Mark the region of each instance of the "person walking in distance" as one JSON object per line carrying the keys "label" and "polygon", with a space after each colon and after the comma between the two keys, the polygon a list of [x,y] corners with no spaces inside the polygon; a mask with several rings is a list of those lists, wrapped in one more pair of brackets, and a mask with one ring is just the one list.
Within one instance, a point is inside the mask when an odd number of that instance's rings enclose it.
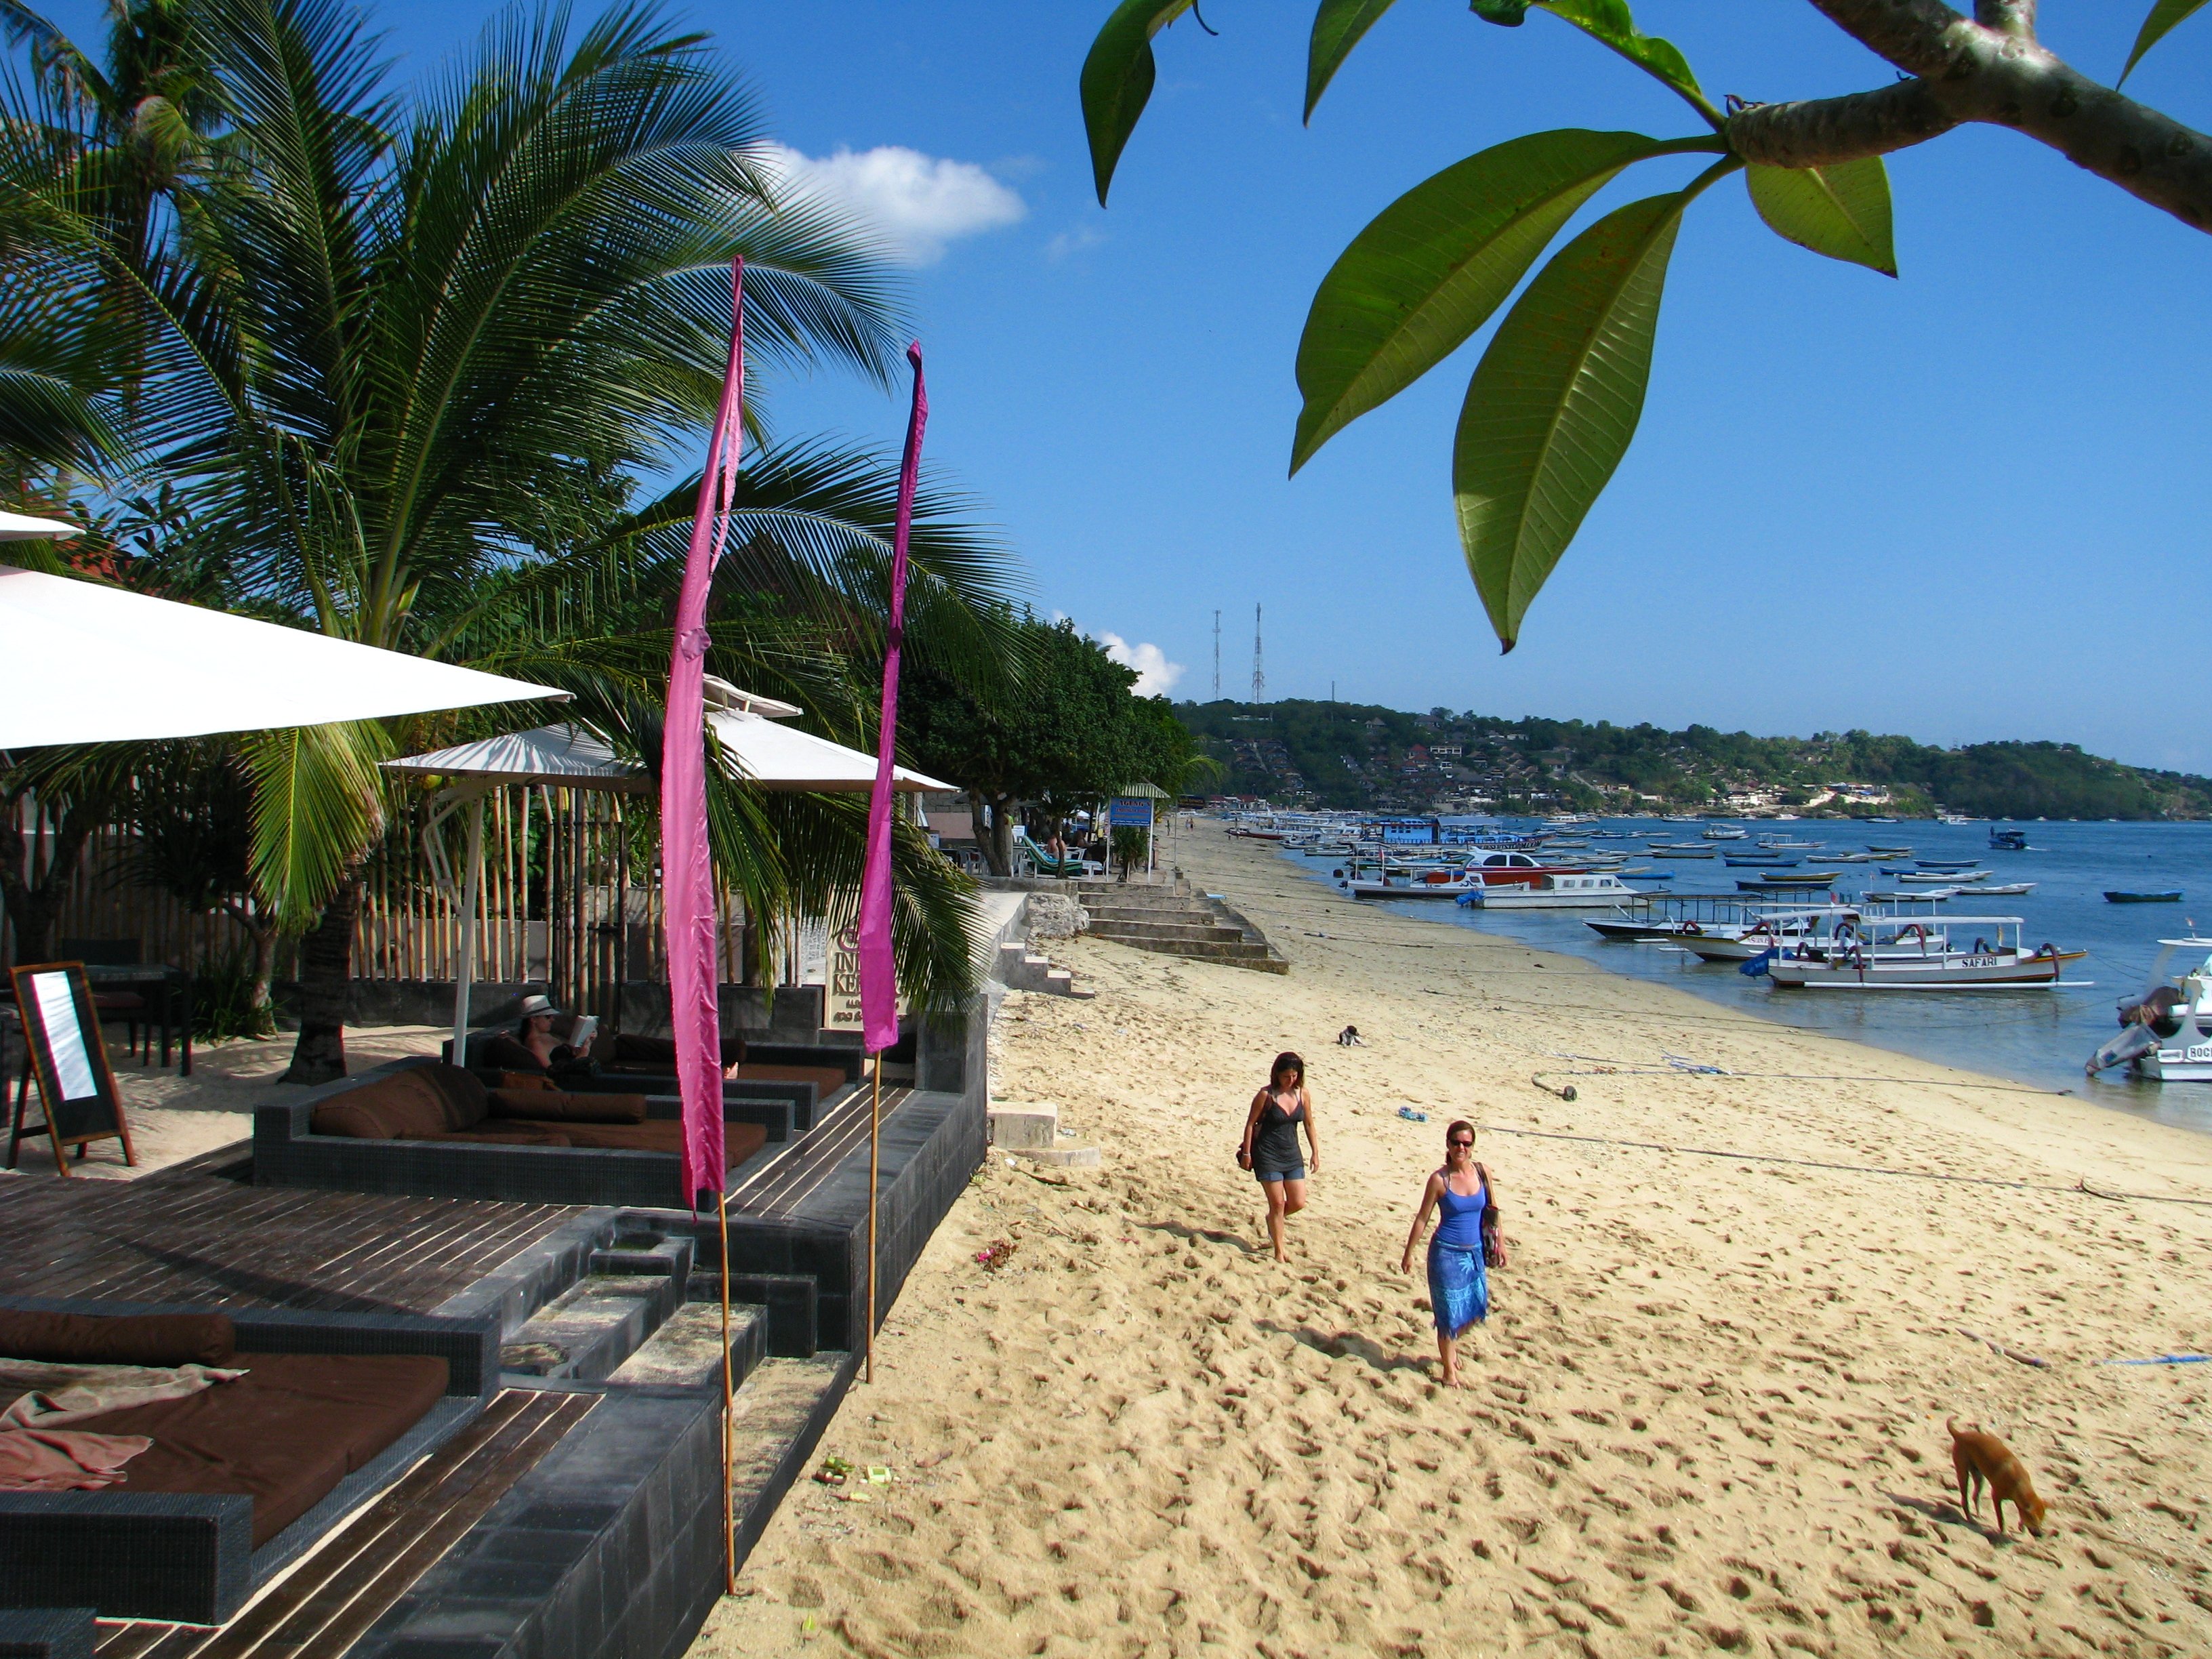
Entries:
{"label": "person walking in distance", "polygon": [[1455,1388],[1460,1382],[1455,1341],[1469,1326],[1486,1320],[1489,1303],[1486,1265],[1503,1265],[1503,1253],[1495,1236],[1493,1196],[1486,1168],[1472,1158],[1477,1135],[1472,1123],[1458,1120],[1446,1130],[1447,1163],[1430,1175],[1401,1258],[1401,1272],[1411,1274],[1413,1251],[1433,1210],[1439,1213],[1438,1225],[1427,1251],[1427,1275],[1444,1386]]}
{"label": "person walking in distance", "polygon": [[[1319,1149],[1311,1097],[1306,1088],[1304,1062],[1297,1053],[1279,1054],[1271,1069],[1270,1082],[1252,1100],[1238,1155],[1239,1167],[1253,1171],[1263,1187],[1267,1206],[1267,1224],[1276,1261],[1286,1261],[1284,1221],[1305,1206],[1307,1176],[1319,1172]],[[1303,1125],[1311,1158],[1301,1158],[1297,1133]]]}

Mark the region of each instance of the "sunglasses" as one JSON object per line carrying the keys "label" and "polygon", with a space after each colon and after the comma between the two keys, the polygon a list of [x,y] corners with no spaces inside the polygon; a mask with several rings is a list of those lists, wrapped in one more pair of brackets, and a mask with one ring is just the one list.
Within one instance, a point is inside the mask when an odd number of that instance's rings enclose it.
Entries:
{"label": "sunglasses", "polygon": [[1452,1148],[1470,1149],[1476,1144],[1473,1139],[1452,1139],[1448,1141],[1448,1146]]}

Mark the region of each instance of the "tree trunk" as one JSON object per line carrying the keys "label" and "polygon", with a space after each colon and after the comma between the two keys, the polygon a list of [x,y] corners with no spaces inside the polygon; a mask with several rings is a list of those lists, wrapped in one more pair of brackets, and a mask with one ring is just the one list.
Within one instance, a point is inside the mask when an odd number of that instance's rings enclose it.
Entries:
{"label": "tree trunk", "polygon": [[[974,834],[990,873],[1002,877],[1011,875],[1012,841],[1009,815],[1012,796],[988,796],[972,789],[969,792]],[[986,825],[986,808],[989,809],[990,823]]]}
{"label": "tree trunk", "polygon": [[3,899],[15,944],[13,963],[19,967],[51,960],[53,927],[81,860],[94,814],[67,811],[57,817],[40,817],[52,827],[51,854],[43,874],[33,881],[34,837],[25,836],[21,824],[21,796],[0,799],[0,899]]}
{"label": "tree trunk", "polygon": [[346,1075],[343,1029],[350,975],[350,950],[360,898],[359,879],[349,875],[326,905],[317,925],[301,937],[298,949],[301,1027],[292,1061],[282,1081],[319,1085]]}

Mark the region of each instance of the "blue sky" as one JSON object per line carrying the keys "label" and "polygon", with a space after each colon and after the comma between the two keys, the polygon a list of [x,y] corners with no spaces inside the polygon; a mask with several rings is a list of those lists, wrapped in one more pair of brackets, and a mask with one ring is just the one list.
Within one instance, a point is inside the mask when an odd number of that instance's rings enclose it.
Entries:
{"label": "blue sky", "polygon": [[[1526,131],[1572,125],[1688,133],[1695,118],[1661,88],[1550,18],[1510,32],[1480,23],[1458,0],[1401,0],[1355,53],[1306,130],[1298,122],[1308,4],[1208,0],[1211,39],[1186,20],[1160,39],[1160,84],[1103,212],[1093,200],[1074,90],[1079,64],[1109,0],[814,0],[688,9],[760,89],[782,141],[890,216],[914,253],[906,298],[931,362],[930,458],[984,501],[1031,568],[1035,602],[1183,667],[1176,695],[1211,695],[1213,612],[1222,611],[1224,692],[1249,688],[1253,605],[1265,605],[1268,692],[1430,707],[1795,732],[1863,726],[1942,742],[2053,736],[2142,763],[2212,771],[2212,735],[2186,688],[2204,672],[2212,243],[2016,136],[1974,128],[1892,158],[1901,282],[1821,259],[1778,240],[1730,183],[1693,209],[1675,254],[1641,435],[1528,620],[1519,649],[1501,659],[1457,551],[1448,479],[1451,428],[1480,340],[1285,479],[1296,342],[1314,286],[1346,241],[1395,195],[1465,155]],[[1683,46],[1709,92],[1775,100],[1880,85],[1892,73],[1800,0],[1641,0],[1638,21]],[[827,427],[895,441],[902,410],[879,390],[828,376],[775,389],[771,416],[784,432]],[[2212,17],[2181,28],[2141,69],[2130,88],[2199,128],[2212,121]],[[2147,0],[2046,0],[2045,40],[2091,74],[2115,75]],[[377,11],[410,66],[428,66],[463,43],[485,13],[427,0],[388,0]],[[1686,162],[1654,165],[1599,207],[1688,177]]]}

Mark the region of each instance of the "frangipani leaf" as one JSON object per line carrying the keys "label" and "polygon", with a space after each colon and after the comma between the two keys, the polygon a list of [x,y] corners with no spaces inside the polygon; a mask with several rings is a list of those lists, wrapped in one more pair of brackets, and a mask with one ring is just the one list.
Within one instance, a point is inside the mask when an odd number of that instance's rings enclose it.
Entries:
{"label": "frangipani leaf", "polygon": [[1372,221],[1340,256],[1316,292],[1301,340],[1296,370],[1304,401],[1293,443],[1293,474],[1337,430],[1401,391],[1466,341],[1501,305],[1553,236],[1584,202],[1631,162],[1684,147],[1638,134],[1565,129],[1524,136],[1471,156],[1417,185]]}
{"label": "frangipani leaf", "polygon": [[1372,25],[1389,9],[1394,0],[1321,0],[1310,35],[1304,118],[1308,122],[1321,96],[1347,55]]}
{"label": "frangipani leaf", "polygon": [[1463,549],[1480,594],[1505,651],[1513,649],[1523,616],[1620,462],[1641,416],[1668,262],[1690,191],[1642,199],[1618,210],[1582,233],[1548,263],[1503,321],[1471,380],[1454,443],[1455,492]]}
{"label": "frangipani leaf", "polygon": [[1534,0],[1538,6],[1587,33],[1662,82],[1687,100],[1717,127],[1722,120],[1704,94],[1685,56],[1668,40],[1644,34],[1637,27],[1626,0]]}
{"label": "frangipani leaf", "polygon": [[2157,0],[2142,26],[2120,78],[2122,83],[2142,58],[2166,34],[2203,7],[2208,0]]}
{"label": "frangipani leaf", "polygon": [[1118,159],[1149,100],[1157,72],[1150,40],[1193,4],[1191,0],[1121,0],[1095,39],[1080,73],[1080,94],[1098,199],[1103,207]]}
{"label": "frangipani leaf", "polygon": [[1879,155],[1820,167],[1787,168],[1755,165],[1746,167],[1747,187],[1760,216],[1778,235],[1822,255],[1896,276],[1891,195],[1885,165]]}

